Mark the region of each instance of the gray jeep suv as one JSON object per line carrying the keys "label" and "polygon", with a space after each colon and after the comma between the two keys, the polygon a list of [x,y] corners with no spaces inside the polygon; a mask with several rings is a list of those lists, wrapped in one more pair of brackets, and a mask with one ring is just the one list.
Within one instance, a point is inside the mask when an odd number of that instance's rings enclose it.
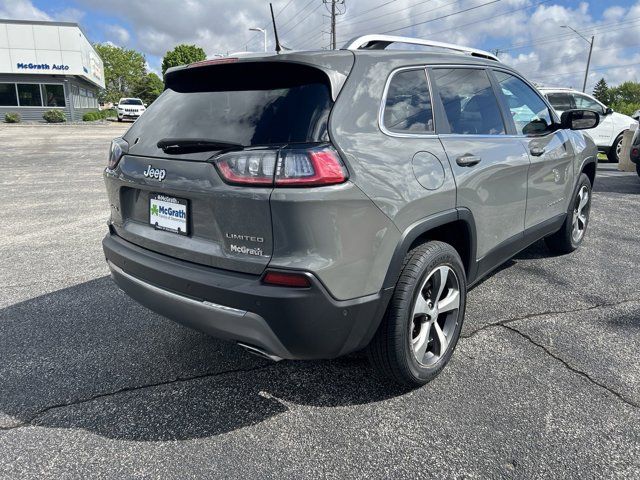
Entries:
{"label": "gray jeep suv", "polygon": [[[367,347],[372,362],[382,373],[404,385],[422,385],[436,376],[447,363],[457,343],[464,318],[467,289],[519,251],[543,237],[553,252],[569,253],[581,244],[588,224],[591,190],[596,170],[596,148],[592,140],[576,130],[595,127],[599,115],[587,110],[569,110],[560,118],[530,83],[487,52],[422,40],[370,35],[353,40],[342,50],[209,60],[166,71],[166,90],[122,137],[113,141],[105,177],[111,209],[110,230],[102,244],[113,279],[129,296],[164,316],[217,337],[228,339],[270,359],[329,359]],[[392,42],[436,46],[438,51],[384,50]]]}

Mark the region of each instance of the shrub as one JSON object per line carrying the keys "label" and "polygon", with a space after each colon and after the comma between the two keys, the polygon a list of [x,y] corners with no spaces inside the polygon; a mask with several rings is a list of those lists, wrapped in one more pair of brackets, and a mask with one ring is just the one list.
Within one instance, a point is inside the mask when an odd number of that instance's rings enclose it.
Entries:
{"label": "shrub", "polygon": [[94,121],[107,118],[116,116],[115,110],[111,109],[101,110],[93,111],[85,113],[82,117],[83,121]]}
{"label": "shrub", "polygon": [[96,112],[88,112],[84,114],[83,113],[82,120],[85,121],[93,121],[100,120],[101,116],[99,112],[95,111]]}
{"label": "shrub", "polygon": [[18,113],[10,112],[5,114],[5,122],[8,123],[18,123],[21,121],[21,117]]}
{"label": "shrub", "polygon": [[53,109],[46,111],[43,115],[43,119],[48,123],[58,123],[65,122],[66,118],[62,110]]}

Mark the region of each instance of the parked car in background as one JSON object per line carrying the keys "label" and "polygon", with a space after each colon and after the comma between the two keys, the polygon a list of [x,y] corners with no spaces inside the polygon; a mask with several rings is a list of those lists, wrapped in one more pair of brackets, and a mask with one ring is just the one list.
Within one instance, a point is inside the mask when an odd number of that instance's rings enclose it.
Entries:
{"label": "parked car in background", "polygon": [[600,151],[606,154],[610,162],[618,162],[621,151],[623,134],[636,120],[632,117],[615,112],[600,102],[592,96],[570,88],[554,88],[542,87],[538,88],[547,98],[559,115],[568,110],[577,109],[588,109],[597,111],[600,115],[600,122],[596,128],[587,131],[593,139]]}
{"label": "parked car in background", "polygon": [[138,98],[121,98],[118,103],[116,108],[117,112],[117,118],[119,122],[123,121],[124,119],[128,119],[135,120],[140,117],[146,109],[146,105]]}

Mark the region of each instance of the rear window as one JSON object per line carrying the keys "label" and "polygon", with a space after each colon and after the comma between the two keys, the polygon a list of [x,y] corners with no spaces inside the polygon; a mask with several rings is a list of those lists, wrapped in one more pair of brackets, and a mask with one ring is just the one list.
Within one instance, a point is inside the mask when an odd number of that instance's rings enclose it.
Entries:
{"label": "rear window", "polygon": [[[330,110],[333,104],[328,80],[323,72],[314,68],[301,65],[272,62],[268,63],[243,63],[193,68],[177,72],[167,79],[167,88],[132,127],[125,137],[132,146],[129,153],[154,156],[166,156],[156,145],[159,140],[166,138],[200,138],[241,144],[247,146],[321,142],[328,141],[327,123]],[[205,159],[211,156],[211,151],[179,155],[195,159]]]}
{"label": "rear window", "polygon": [[575,105],[572,96],[566,93],[548,93],[546,96],[549,101],[554,108],[559,111],[564,111],[569,110],[575,108]]}

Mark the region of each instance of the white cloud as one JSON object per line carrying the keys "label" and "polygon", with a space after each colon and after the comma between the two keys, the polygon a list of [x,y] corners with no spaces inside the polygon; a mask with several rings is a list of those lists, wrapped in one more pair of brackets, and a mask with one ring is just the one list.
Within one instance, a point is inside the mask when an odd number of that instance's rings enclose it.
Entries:
{"label": "white cloud", "polygon": [[37,8],[28,0],[0,0],[0,18],[26,20],[45,20],[43,21],[51,20],[51,17],[43,11]]}
{"label": "white cloud", "polygon": [[[581,86],[588,49],[587,43],[560,25],[569,24],[587,36],[596,35],[589,89],[603,75],[611,85],[640,76],[640,25],[640,4],[640,0],[630,7],[622,7],[622,0],[609,0],[606,10],[596,19],[589,6],[601,0],[584,1],[576,6],[567,6],[562,0],[503,0],[492,3],[488,0],[395,0],[379,8],[385,1],[346,0],[347,10],[338,20],[338,46],[343,45],[350,37],[366,33],[380,33],[400,29],[391,33],[483,47],[489,49],[500,48],[502,61],[516,67],[533,80],[549,84]],[[273,36],[267,1],[259,0],[154,0],[153,4],[139,0],[76,0],[76,8],[52,14],[56,18],[77,16],[83,9],[95,15],[108,15],[126,23],[126,28],[112,21],[105,29],[107,39],[116,44],[137,48],[154,61],[179,43],[193,43],[203,47],[208,55],[246,50],[262,51],[262,34],[247,30],[251,27],[266,27],[268,31],[268,48],[273,49]],[[329,41],[327,11],[321,0],[316,2],[277,0],[273,6],[276,13],[287,5],[277,18],[282,42],[289,47],[309,49],[327,48]],[[0,0],[0,17],[48,19],[49,15],[36,7],[28,0]]]}
{"label": "white cloud", "polygon": [[108,24],[104,28],[108,35],[110,40],[114,43],[120,46],[127,46],[131,38],[129,31],[122,26],[118,25]]}

